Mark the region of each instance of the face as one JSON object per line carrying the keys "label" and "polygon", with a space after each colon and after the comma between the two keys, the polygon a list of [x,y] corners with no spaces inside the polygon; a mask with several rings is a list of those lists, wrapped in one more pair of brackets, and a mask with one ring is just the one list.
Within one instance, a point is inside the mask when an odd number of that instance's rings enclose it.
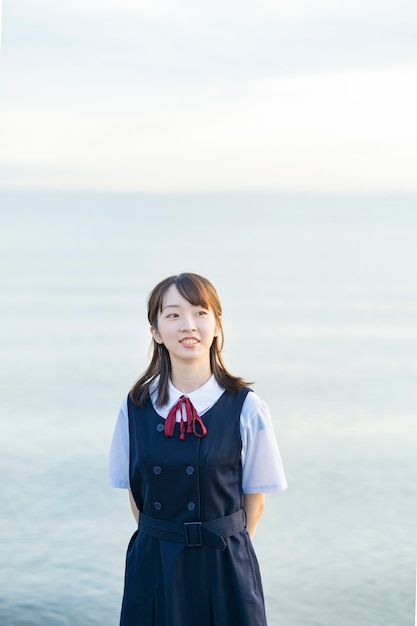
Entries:
{"label": "face", "polygon": [[187,361],[210,362],[210,348],[214,339],[219,333],[213,311],[200,306],[194,306],[179,293],[175,285],[171,285],[165,294],[162,305],[162,310],[158,316],[158,329],[151,327],[151,332],[156,342],[160,344],[164,344],[170,355],[172,365]]}

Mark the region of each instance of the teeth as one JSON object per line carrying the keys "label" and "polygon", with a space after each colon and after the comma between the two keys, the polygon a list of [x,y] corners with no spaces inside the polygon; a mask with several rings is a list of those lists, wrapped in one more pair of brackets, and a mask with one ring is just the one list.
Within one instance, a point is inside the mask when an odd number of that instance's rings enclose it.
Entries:
{"label": "teeth", "polygon": [[197,343],[197,340],[193,339],[186,339],[182,340],[182,343],[188,345],[192,345]]}

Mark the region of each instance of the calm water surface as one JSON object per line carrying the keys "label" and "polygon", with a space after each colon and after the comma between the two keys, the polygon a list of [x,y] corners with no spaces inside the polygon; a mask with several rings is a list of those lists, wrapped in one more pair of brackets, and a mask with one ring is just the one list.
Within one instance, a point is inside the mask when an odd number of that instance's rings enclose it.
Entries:
{"label": "calm water surface", "polygon": [[134,527],[125,492],[107,488],[107,455],[117,411],[128,388],[147,363],[149,333],[146,322],[146,296],[155,283],[167,275],[187,270],[206,274],[217,287],[224,306],[225,359],[231,371],[257,382],[254,388],[270,405],[289,483],[286,493],[270,496],[255,541],[263,575],[270,626],[413,626],[414,618],[415,571],[417,550],[417,450],[416,393],[417,295],[416,197],[341,196],[337,197],[266,195],[146,196],[78,194],[1,194],[0,199],[1,222],[1,406],[0,626],[117,626],[122,591],[125,548]]}

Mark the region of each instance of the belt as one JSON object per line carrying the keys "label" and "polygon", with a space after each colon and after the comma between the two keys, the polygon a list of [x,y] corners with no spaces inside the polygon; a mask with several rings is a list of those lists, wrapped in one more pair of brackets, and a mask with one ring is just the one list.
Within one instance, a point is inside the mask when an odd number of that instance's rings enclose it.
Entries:
{"label": "belt", "polygon": [[139,514],[139,521],[138,530],[142,533],[162,540],[175,542],[184,544],[185,546],[194,548],[206,546],[223,550],[227,549],[227,538],[245,529],[246,527],[246,512],[243,508],[232,514],[213,520],[205,522],[193,522],[179,523],[156,519],[142,513]]}

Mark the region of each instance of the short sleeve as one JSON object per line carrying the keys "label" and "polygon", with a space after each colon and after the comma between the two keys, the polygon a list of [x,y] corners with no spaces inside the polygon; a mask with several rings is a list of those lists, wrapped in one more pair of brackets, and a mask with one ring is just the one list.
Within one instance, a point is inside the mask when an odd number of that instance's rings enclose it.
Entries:
{"label": "short sleeve", "polygon": [[118,488],[128,489],[130,485],[129,474],[129,428],[128,419],[127,396],[120,408],[119,414],[116,423],[111,444],[109,459],[108,481],[110,486]]}
{"label": "short sleeve", "polygon": [[282,461],[275,434],[269,409],[266,403],[253,392],[249,392],[242,407],[241,416],[242,464],[243,470],[242,485],[244,494],[280,492],[287,488],[287,483]]}

